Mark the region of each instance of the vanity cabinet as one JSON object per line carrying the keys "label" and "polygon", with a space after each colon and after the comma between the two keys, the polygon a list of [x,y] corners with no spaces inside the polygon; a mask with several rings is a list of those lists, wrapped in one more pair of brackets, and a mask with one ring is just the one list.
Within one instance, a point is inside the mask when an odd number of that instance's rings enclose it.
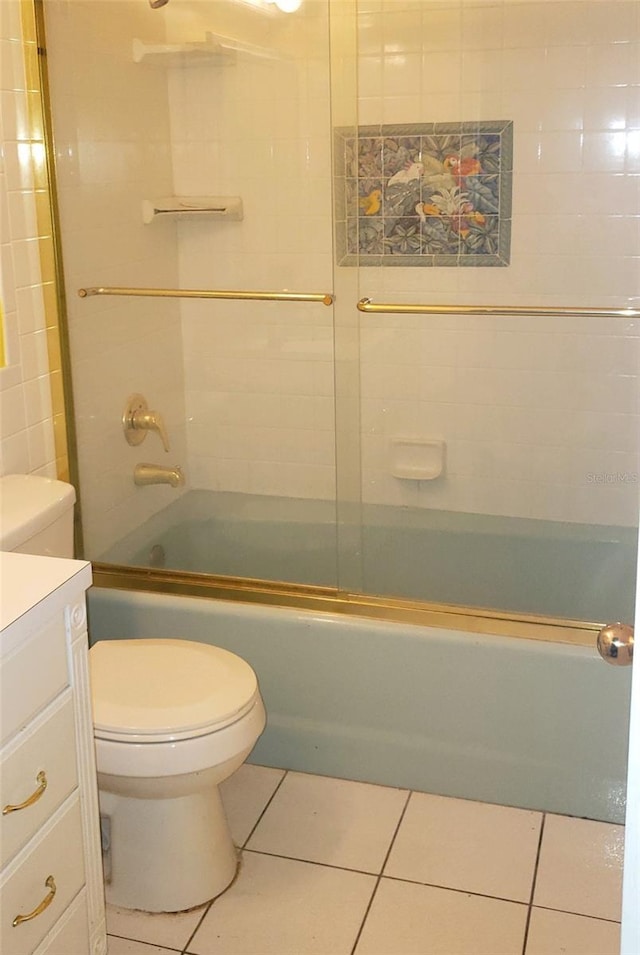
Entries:
{"label": "vanity cabinet", "polygon": [[103,955],[107,952],[98,802],[88,666],[88,647],[85,593],[91,582],[90,564],[79,561],[2,552],[0,566],[0,950],[8,955]]}

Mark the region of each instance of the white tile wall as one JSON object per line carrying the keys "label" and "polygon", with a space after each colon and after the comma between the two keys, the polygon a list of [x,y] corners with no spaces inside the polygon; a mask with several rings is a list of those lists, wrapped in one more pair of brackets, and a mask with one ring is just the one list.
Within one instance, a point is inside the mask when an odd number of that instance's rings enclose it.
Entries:
{"label": "white tile wall", "polygon": [[23,46],[34,41],[23,37],[19,1],[3,0],[0,4],[0,233],[1,283],[4,318],[6,365],[0,369],[0,473],[35,473],[56,477],[56,466],[47,345],[39,251],[39,243],[49,238],[40,234],[36,216],[37,191],[34,170],[42,161],[42,143],[30,140],[27,103],[30,88],[25,69]]}
{"label": "white tile wall", "polygon": [[[375,299],[584,306],[622,306],[640,302],[640,192],[637,179],[640,90],[637,64],[640,33],[637,4],[630,2],[554,2],[552,16],[547,2],[447,3],[384,1],[359,5],[359,122],[372,123],[513,118],[516,129],[512,263],[507,269],[362,269],[361,292]],[[506,324],[485,319],[365,318],[361,330],[363,497],[369,501],[574,521],[632,524],[638,518],[633,479],[638,473],[638,322],[631,320],[514,320]],[[175,71],[170,80],[174,175],[181,191],[243,193],[246,221],[217,228],[185,223],[180,236],[181,279],[185,285],[299,287],[330,282],[329,79],[323,4],[307,4],[306,17],[289,19],[297,53],[292,61],[240,62],[232,69]],[[331,330],[325,316],[279,308],[277,316],[253,305],[183,310],[190,463],[197,486],[296,496],[330,496],[332,422],[319,408],[331,394]],[[394,435],[442,438],[448,445],[446,476],[432,482],[401,481],[390,474],[390,440]],[[216,5],[227,30],[237,35],[250,28],[226,2]],[[315,334],[303,349],[297,340],[304,315]],[[594,484],[592,474],[615,474],[630,478],[605,485]],[[298,421],[282,419],[283,401],[297,405]],[[316,22],[313,49],[304,46],[305,30]],[[284,42],[272,20],[268,35],[276,46]]]}
{"label": "white tile wall", "polygon": [[[497,269],[362,269],[361,291],[375,300],[593,307],[640,304],[640,180],[638,176],[640,6],[633,2],[504,2],[405,3],[386,0],[366,6],[361,15],[360,123],[407,122],[403,103],[410,102],[413,122],[512,119],[515,129],[511,266]],[[369,501],[605,524],[633,524],[637,522],[640,326],[637,320],[512,319],[506,323],[485,318],[437,320],[368,316],[362,328],[363,434],[363,495]],[[446,476],[432,482],[402,481],[390,475],[390,438],[399,434],[440,438],[448,444]],[[419,101],[416,105],[418,56],[422,56]],[[613,476],[607,484],[596,483],[592,475]]]}

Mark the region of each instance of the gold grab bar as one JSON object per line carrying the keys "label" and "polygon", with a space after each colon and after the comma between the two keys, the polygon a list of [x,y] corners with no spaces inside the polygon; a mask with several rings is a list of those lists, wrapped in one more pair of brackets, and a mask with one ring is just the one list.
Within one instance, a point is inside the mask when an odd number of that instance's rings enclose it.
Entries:
{"label": "gold grab bar", "polygon": [[280,302],[287,301],[321,303],[328,306],[332,305],[335,297],[330,293],[275,292],[267,291],[215,290],[169,289],[110,287],[79,288],[78,295],[82,298],[100,295],[151,297],[244,300],[275,301]]}
{"label": "gold grab bar", "polygon": [[359,311],[367,313],[412,314],[478,315],[517,316],[533,315],[552,316],[612,317],[625,318],[640,317],[640,308],[611,308],[547,307],[464,305],[436,305],[375,303],[367,297],[360,299],[357,305]]}

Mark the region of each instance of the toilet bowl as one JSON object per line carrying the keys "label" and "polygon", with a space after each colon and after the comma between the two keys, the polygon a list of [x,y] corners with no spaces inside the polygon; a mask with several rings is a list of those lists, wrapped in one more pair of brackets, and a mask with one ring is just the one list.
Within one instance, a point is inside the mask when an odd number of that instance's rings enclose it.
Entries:
{"label": "toilet bowl", "polygon": [[220,894],[233,880],[238,864],[217,786],[243,763],[265,726],[265,713],[254,672],[244,660],[220,648],[184,640],[159,639],[101,640],[90,649],[90,658],[100,810],[107,844],[105,864],[107,901],[118,906],[153,911],[178,911],[197,906]]}
{"label": "toilet bowl", "polygon": [[[264,728],[266,717],[255,673],[246,661],[224,649],[181,639],[120,639],[98,641],[89,652],[106,892],[107,901],[120,907],[156,912],[176,912],[196,907],[220,894],[234,880],[238,862],[217,786],[245,761]],[[62,557],[72,557],[73,488],[62,482],[29,475],[0,476],[0,549]]]}

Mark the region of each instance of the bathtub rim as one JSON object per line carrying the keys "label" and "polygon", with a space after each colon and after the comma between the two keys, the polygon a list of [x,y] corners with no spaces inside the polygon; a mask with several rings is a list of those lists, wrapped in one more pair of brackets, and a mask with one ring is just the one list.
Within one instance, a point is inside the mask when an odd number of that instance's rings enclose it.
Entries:
{"label": "bathtub rim", "polygon": [[517,613],[355,593],[334,588],[248,578],[221,576],[153,568],[95,562],[92,566],[94,585],[101,588],[169,594],[309,610],[318,613],[329,613],[468,632],[482,635],[505,636],[596,648],[596,636],[602,627],[614,621],[582,621],[538,615]]}

